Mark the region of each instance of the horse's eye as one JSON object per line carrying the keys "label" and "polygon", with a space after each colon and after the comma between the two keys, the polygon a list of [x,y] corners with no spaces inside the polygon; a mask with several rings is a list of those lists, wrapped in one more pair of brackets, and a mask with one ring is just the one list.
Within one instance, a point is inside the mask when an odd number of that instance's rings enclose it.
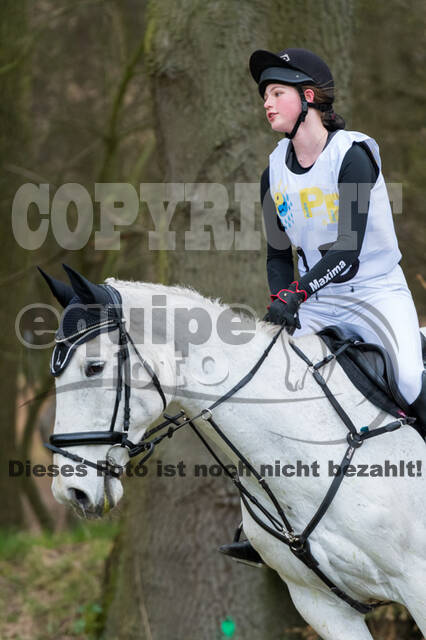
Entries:
{"label": "horse's eye", "polygon": [[102,372],[104,367],[104,363],[102,362],[91,362],[85,365],[85,374],[87,377],[91,377],[101,373]]}

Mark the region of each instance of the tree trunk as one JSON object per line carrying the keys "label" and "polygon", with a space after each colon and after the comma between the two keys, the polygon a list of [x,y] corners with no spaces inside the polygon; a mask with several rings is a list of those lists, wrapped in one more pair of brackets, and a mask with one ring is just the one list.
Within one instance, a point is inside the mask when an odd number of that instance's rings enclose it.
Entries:
{"label": "tree trunk", "polygon": [[[10,0],[5,0],[1,6],[0,68],[2,89],[1,110],[1,126],[0,139],[2,174],[0,183],[1,199],[0,218],[3,266],[0,279],[22,268],[26,256],[15,240],[12,232],[11,217],[13,196],[19,184],[15,176],[8,171],[7,166],[14,163],[18,164],[24,155],[24,144],[26,140],[26,89],[28,78],[25,62],[27,24],[26,19],[26,2],[16,3]],[[2,401],[0,405],[0,429],[2,445],[0,449],[0,491],[2,498],[2,507],[0,511],[0,528],[18,528],[23,524],[23,518],[20,485],[20,478],[8,476],[9,460],[17,458],[16,409],[17,383],[22,348],[15,334],[15,319],[23,301],[23,288],[12,292],[10,286],[4,284],[0,288],[1,329],[0,336],[0,343],[2,375]]]}
{"label": "tree trunk", "polygon": [[[188,207],[177,210],[170,228],[176,231],[176,250],[163,249],[150,254],[160,267],[157,277],[169,283],[187,284],[212,297],[220,296],[227,303],[247,303],[261,315],[268,299],[264,244],[259,238],[261,225],[259,204],[248,245],[227,242],[228,229],[241,230],[240,211],[234,191],[235,183],[251,183],[239,189],[248,201],[240,207],[242,215],[248,215],[251,201],[259,198],[258,180],[277,141],[265,125],[262,104],[248,69],[248,56],[256,48],[279,50],[287,46],[306,46],[339,60],[336,76],[345,80],[343,97],[348,86],[349,56],[342,55],[343,33],[351,33],[351,2],[339,2],[340,10],[333,10],[331,32],[325,52],[322,37],[331,23],[326,2],[275,3],[273,12],[254,2],[242,3],[226,0],[210,3],[192,0],[179,5],[160,0],[149,6],[145,35],[145,65],[150,73],[161,172],[158,182],[225,184],[229,195],[228,225],[215,225],[214,240],[204,250],[185,247],[184,230],[211,219],[208,212],[200,212],[189,221]],[[220,625],[229,617],[235,624],[234,640],[290,640],[301,638],[300,629],[306,626],[294,609],[284,584],[272,570],[256,570],[236,564],[217,553],[217,545],[230,541],[241,516],[236,492],[223,478],[157,477],[157,459],[149,460],[147,477],[126,483],[127,504],[122,533],[109,564],[105,605],[105,639],[135,638],[161,640],[226,637]],[[212,463],[191,432],[181,432],[156,455],[166,465],[184,461],[190,471],[196,463]],[[286,33],[295,34],[303,24],[303,37],[283,40],[282,24]]]}

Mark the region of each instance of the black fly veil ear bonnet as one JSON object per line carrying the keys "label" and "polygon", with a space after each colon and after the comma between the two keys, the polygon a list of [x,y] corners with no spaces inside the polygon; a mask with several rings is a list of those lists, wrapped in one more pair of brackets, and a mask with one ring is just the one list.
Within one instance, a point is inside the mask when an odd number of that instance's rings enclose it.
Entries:
{"label": "black fly veil ear bonnet", "polygon": [[50,276],[39,268],[40,272],[44,277],[56,299],[60,302],[64,309],[55,339],[56,344],[52,355],[50,369],[54,376],[60,375],[68,365],[78,346],[92,339],[104,331],[112,331],[117,329],[122,317],[121,305],[122,301],[119,291],[108,285],[98,285],[91,282],[67,265],[63,266],[72,284],[69,286]]}
{"label": "black fly veil ear bonnet", "polygon": [[[119,478],[120,472],[107,459],[104,464],[88,460],[70,452],[65,448],[90,444],[126,447],[131,458],[148,449],[148,457],[154,449],[151,443],[132,443],[128,438],[130,419],[131,374],[129,348],[130,344],[144,368],[148,373],[155,388],[160,396],[165,410],[167,404],[165,395],[156,373],[140,354],[132,338],[126,330],[122,309],[122,301],[120,293],[112,286],[94,284],[67,265],[63,265],[72,286],[67,285],[51,277],[39,269],[54,295],[64,308],[51,361],[51,373],[58,377],[67,367],[78,346],[92,339],[103,332],[118,330],[118,339],[119,349],[117,353],[118,364],[117,369],[116,394],[109,431],[93,431],[89,430],[70,433],[55,433],[50,436],[49,441],[45,446],[52,451],[76,462],[83,463],[104,474]],[[114,430],[123,393],[124,391],[124,405],[122,430]]]}

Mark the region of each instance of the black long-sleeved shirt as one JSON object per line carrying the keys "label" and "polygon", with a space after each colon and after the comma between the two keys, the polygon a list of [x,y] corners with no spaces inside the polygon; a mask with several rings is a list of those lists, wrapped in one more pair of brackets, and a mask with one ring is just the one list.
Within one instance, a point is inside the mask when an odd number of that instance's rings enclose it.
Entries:
{"label": "black long-sleeved shirt", "polygon": [[[339,207],[338,230],[336,241],[322,250],[323,256],[299,281],[299,288],[305,290],[309,297],[308,282],[314,279],[318,280],[331,270],[342,260],[356,269],[357,262],[361,249],[367,223],[368,213],[360,213],[368,210],[367,194],[369,199],[371,190],[379,174],[379,169],[367,146],[362,143],[354,143],[344,156],[338,177],[339,191]],[[268,166],[261,176],[261,199],[268,243],[267,256],[267,272],[270,291],[275,294],[281,289],[287,287],[294,279],[294,269],[291,244],[279,219],[270,193],[269,174]],[[306,173],[312,167],[302,168],[298,162],[292,143],[290,142],[286,158],[286,165],[293,173],[300,174]],[[341,184],[364,184],[366,189],[362,191],[362,202],[354,201]],[[327,146],[336,132],[330,132],[325,146]],[[353,232],[356,232],[357,242],[353,249]],[[352,269],[344,277],[345,281],[351,278]],[[343,281],[342,276],[337,275],[332,281]],[[303,253],[299,249],[298,253],[303,257]],[[349,237],[348,231],[352,231]]]}

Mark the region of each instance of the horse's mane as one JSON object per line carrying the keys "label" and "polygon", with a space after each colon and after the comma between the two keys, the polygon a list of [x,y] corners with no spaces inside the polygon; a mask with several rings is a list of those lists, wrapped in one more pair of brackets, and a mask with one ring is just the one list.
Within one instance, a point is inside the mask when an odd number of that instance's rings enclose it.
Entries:
{"label": "horse's mane", "polygon": [[[213,307],[216,311],[220,311],[233,308],[229,304],[222,302],[221,298],[212,298],[204,296],[196,290],[190,286],[171,285],[171,286],[158,283],[143,282],[130,280],[125,281],[110,277],[105,280],[106,284],[119,288],[128,289],[143,289],[148,293],[152,293],[159,294],[159,293],[176,295],[184,298],[188,298],[192,301],[198,301],[206,305]],[[277,332],[277,326],[273,324],[262,321],[255,314],[256,327],[262,330],[267,335],[272,337]],[[244,315],[244,309],[240,309],[236,315]]]}
{"label": "horse's mane", "polygon": [[143,282],[130,280],[128,281],[124,281],[113,278],[108,278],[105,282],[110,285],[119,288],[132,288],[143,289],[149,292],[169,294],[177,295],[183,297],[188,297],[192,300],[208,303],[223,309],[229,308],[229,305],[222,302],[220,298],[212,298],[204,296],[190,286],[182,286],[176,285],[170,286],[157,283]]}

